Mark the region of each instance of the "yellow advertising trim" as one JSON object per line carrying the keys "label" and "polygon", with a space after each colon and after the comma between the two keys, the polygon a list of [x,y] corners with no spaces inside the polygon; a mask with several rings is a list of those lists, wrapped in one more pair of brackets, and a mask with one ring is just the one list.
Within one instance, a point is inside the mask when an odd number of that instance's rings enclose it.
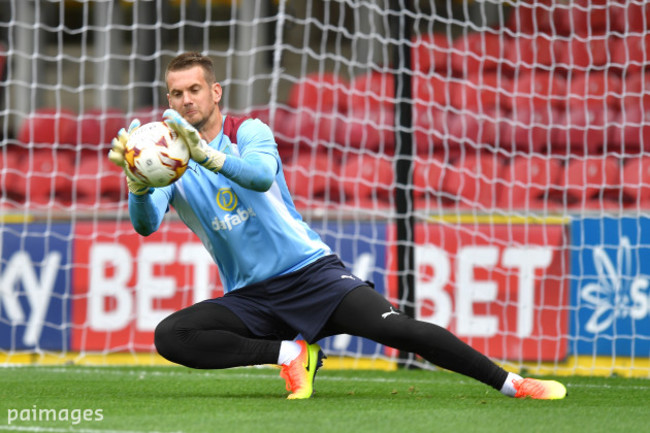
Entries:
{"label": "yellow advertising trim", "polygon": [[34,222],[34,216],[27,214],[0,214],[0,223],[10,224],[29,223]]}
{"label": "yellow advertising trim", "polygon": [[67,353],[65,354],[52,352],[50,353],[17,353],[13,354],[5,353],[0,353],[0,365],[70,365],[93,366],[107,365],[144,366],[174,365],[155,353],[111,353],[107,354],[99,353]]}
{"label": "yellow advertising trim", "polygon": [[435,223],[464,224],[480,224],[517,225],[530,224],[561,225],[567,225],[572,219],[567,216],[524,216],[502,215],[483,215],[461,214],[451,214],[449,215],[431,215],[426,218],[427,222]]}
{"label": "yellow advertising trim", "polygon": [[612,376],[644,378],[650,378],[650,359],[646,358],[613,357],[595,357],[588,355],[570,356],[564,361],[556,363],[531,363],[513,364],[505,363],[501,365],[506,369],[513,371],[520,371],[530,375],[583,376],[598,376],[605,377]]}

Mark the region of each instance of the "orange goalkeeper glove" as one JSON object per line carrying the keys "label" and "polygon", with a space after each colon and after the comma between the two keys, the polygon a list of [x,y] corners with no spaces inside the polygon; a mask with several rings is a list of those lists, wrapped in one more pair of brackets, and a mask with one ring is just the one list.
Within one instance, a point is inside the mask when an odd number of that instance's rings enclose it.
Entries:
{"label": "orange goalkeeper glove", "polygon": [[124,128],[120,129],[117,136],[112,141],[112,146],[108,156],[109,160],[123,169],[126,176],[127,186],[130,192],[136,195],[143,195],[150,191],[150,187],[142,183],[130,175],[127,169],[126,171],[125,155],[124,157],[127,142],[131,133],[141,125],[139,119],[134,119],[126,130]]}
{"label": "orange goalkeeper glove", "polygon": [[219,172],[223,166],[226,156],[224,153],[210,147],[206,141],[202,139],[198,131],[174,109],[167,109],[163,114],[164,122],[181,137],[186,143],[189,149],[191,159],[213,172]]}

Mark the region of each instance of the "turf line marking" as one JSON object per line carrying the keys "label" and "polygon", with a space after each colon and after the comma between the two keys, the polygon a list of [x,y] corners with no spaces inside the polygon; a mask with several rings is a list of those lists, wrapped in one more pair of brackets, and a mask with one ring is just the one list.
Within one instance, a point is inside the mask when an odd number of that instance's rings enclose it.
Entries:
{"label": "turf line marking", "polygon": [[[65,428],[47,427],[31,426],[0,426],[0,431],[34,432],[35,433],[67,433],[71,432],[76,433],[163,433],[161,432],[150,431],[116,430],[95,429],[77,428],[75,427]],[[182,432],[164,432],[167,433],[184,433]]]}

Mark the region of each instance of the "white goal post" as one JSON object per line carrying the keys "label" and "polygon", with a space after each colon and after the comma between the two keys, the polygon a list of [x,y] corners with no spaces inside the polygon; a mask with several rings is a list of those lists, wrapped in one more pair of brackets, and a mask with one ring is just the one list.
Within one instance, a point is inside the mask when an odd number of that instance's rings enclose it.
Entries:
{"label": "white goal post", "polygon": [[[427,0],[304,1],[222,0],[7,0],[0,2],[0,363],[160,363],[153,344],[153,328],[168,313],[223,292],[217,270],[197,240],[170,211],[160,231],[149,238],[137,236],[129,223],[123,174],[106,159],[111,138],[135,116],[144,122],[159,118],[167,102],[163,73],[170,58],[192,49],[213,58],[224,93],[221,109],[229,115],[257,116],[272,126],[283,163],[284,174],[299,211],[358,276],[373,281],[377,290],[417,318],[440,324],[508,368],[544,374],[628,375],[650,377],[650,152],[650,38],[650,6],[640,0],[439,1]],[[393,368],[405,363],[428,367],[421,359],[345,334],[322,342],[331,367]]]}

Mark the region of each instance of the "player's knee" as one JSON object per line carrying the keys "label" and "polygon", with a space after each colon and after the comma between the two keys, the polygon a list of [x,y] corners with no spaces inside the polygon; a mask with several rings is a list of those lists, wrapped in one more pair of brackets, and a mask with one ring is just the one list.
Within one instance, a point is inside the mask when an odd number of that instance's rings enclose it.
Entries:
{"label": "player's knee", "polygon": [[179,347],[177,333],[177,323],[172,316],[166,318],[158,324],[154,332],[154,344],[158,353],[169,361],[176,362],[176,353]]}

